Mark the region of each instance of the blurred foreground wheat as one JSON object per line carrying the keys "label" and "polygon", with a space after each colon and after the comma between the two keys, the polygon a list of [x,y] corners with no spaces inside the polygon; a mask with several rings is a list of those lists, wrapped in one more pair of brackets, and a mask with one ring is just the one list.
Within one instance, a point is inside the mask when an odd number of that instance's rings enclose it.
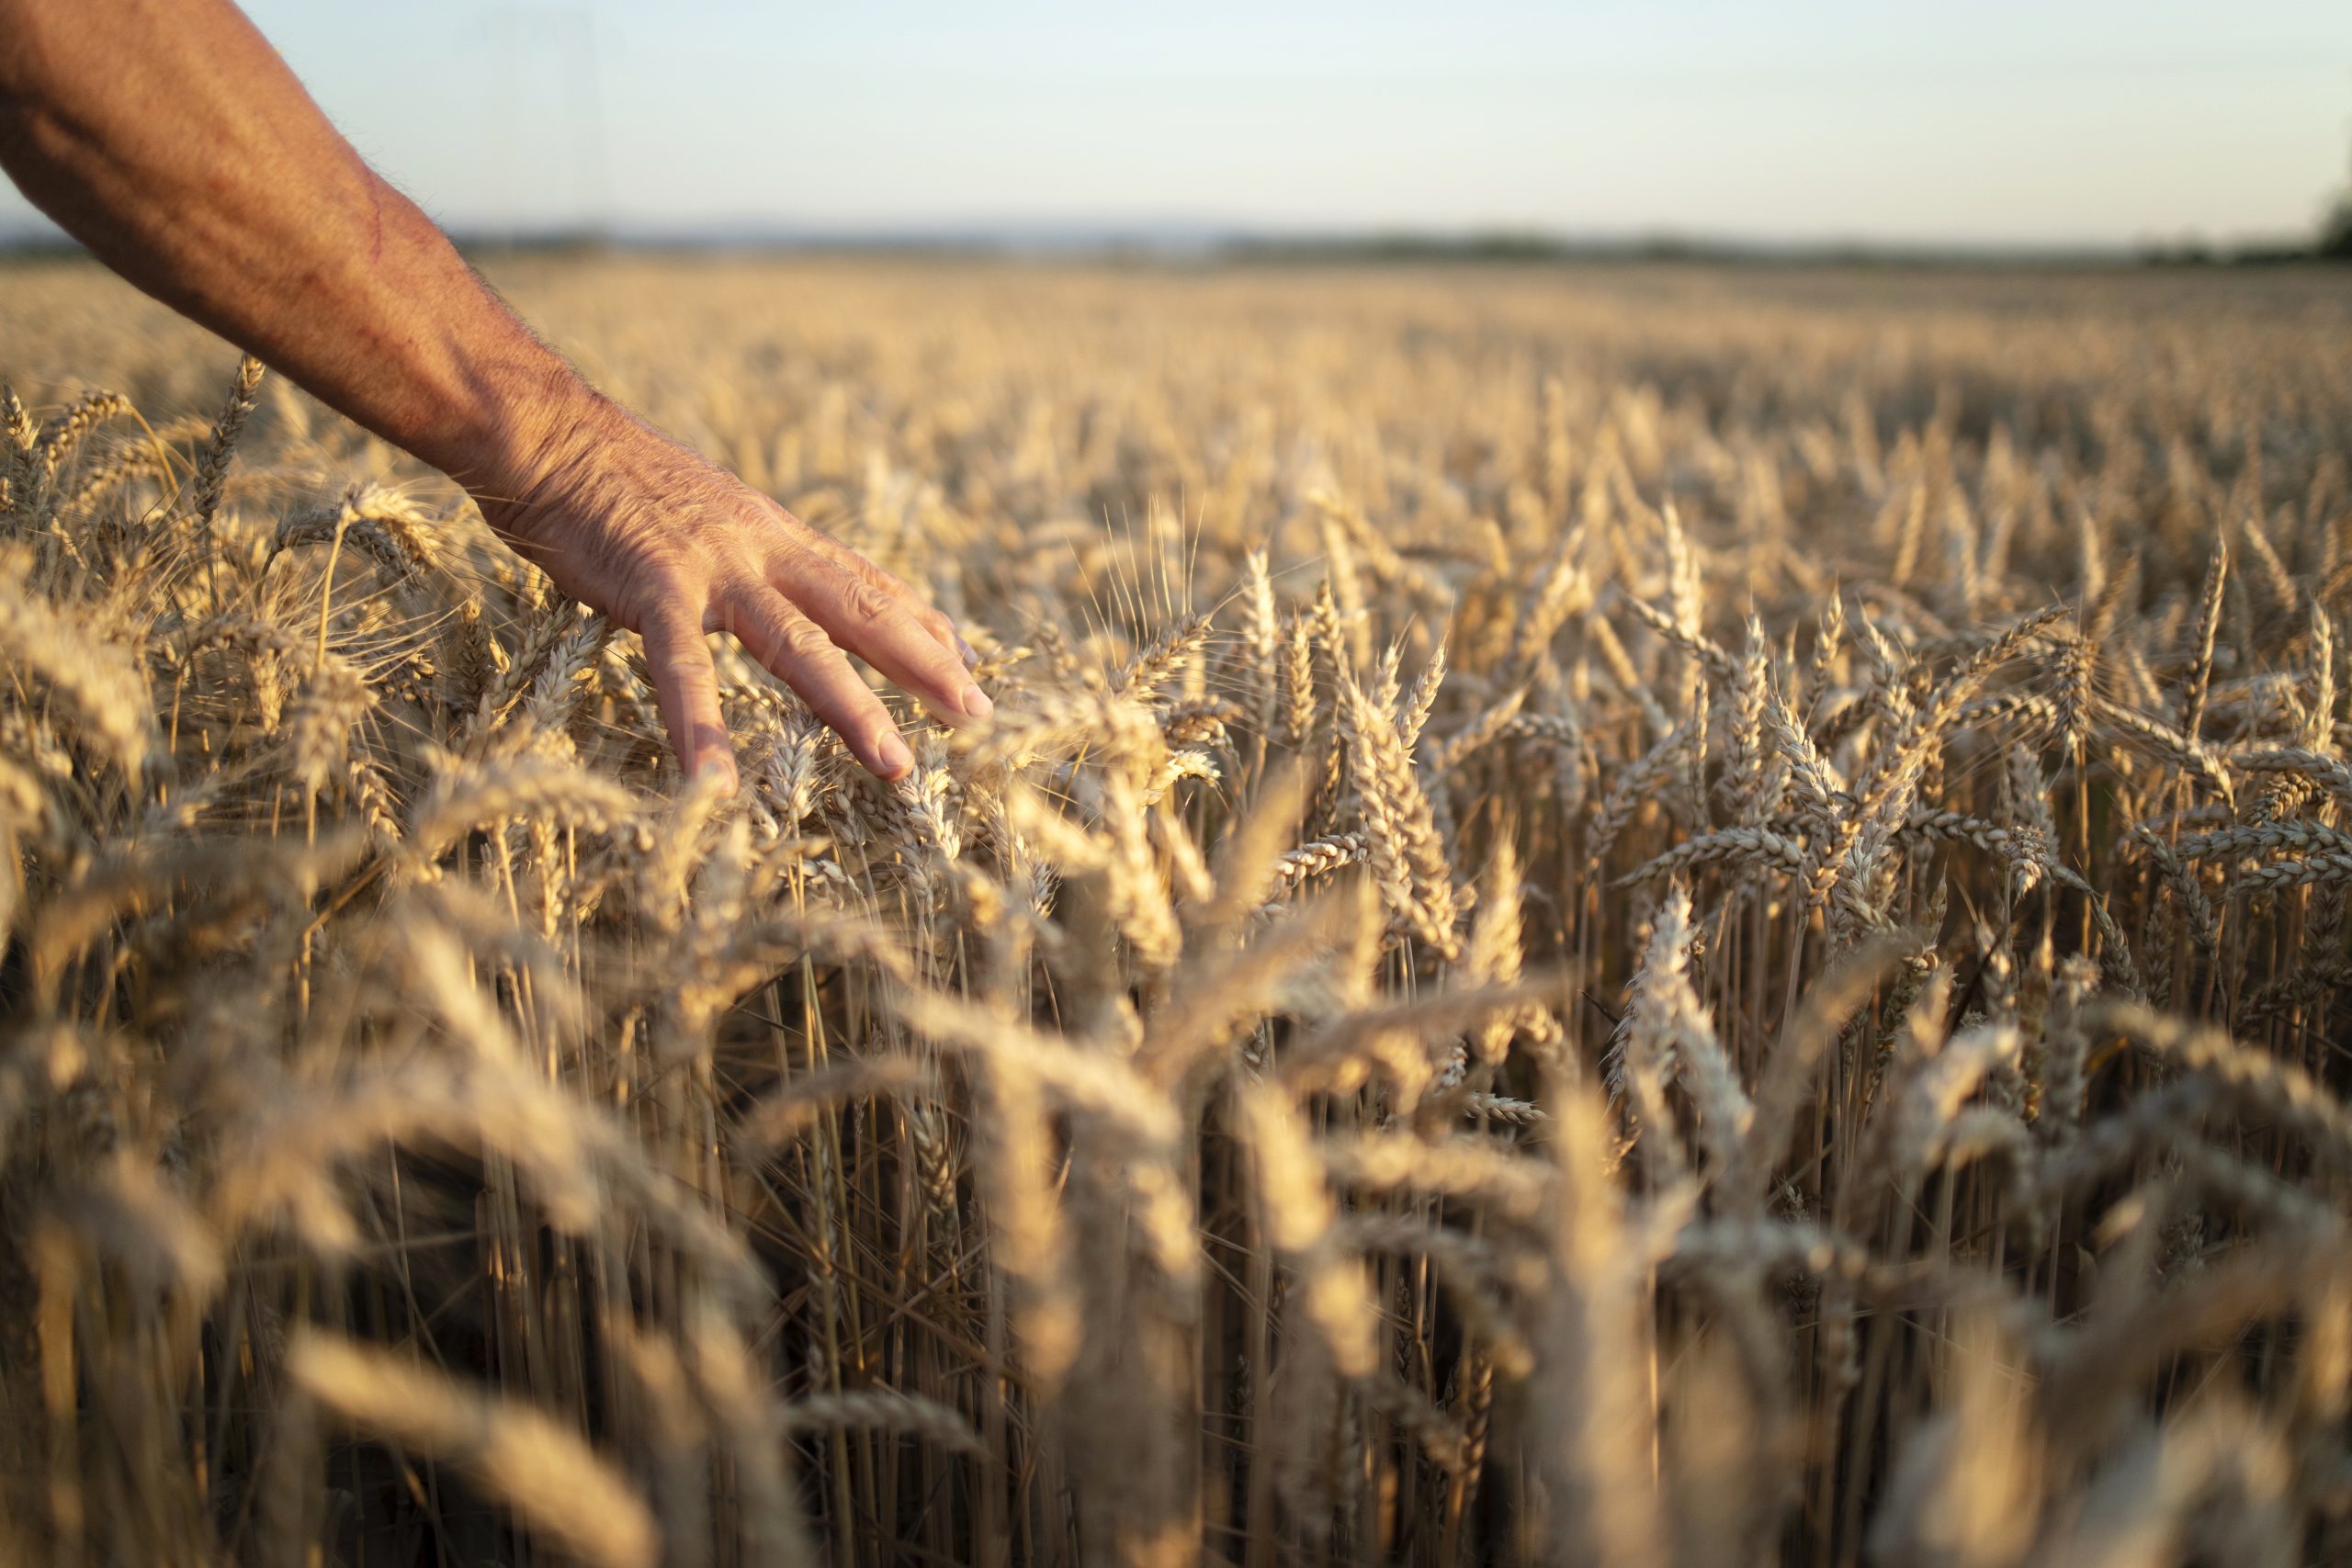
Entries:
{"label": "blurred foreground wheat", "polygon": [[2352,1122],[2340,1100],[2352,789],[2340,654],[2352,602],[2352,297],[2339,282],[1716,280],[1702,275],[1172,276],[605,265],[517,274],[529,304],[613,389],[938,596],[983,642],[993,728],[914,739],[913,778],[876,786],[786,693],[724,653],[745,790],[724,802],[675,784],[632,638],[549,596],[438,483],[90,273],[19,268],[1,295],[0,845],[0,1562],[838,1562],[2313,1563],[2352,1554]]}

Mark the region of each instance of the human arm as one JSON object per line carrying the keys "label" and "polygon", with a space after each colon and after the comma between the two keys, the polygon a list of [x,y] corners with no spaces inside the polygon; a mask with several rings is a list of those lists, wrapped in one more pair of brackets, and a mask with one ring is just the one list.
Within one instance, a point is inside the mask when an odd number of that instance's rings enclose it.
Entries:
{"label": "human arm", "polygon": [[28,199],[141,289],[256,355],[334,409],[467,486],[492,527],[569,592],[640,634],[673,745],[686,772],[734,773],[705,631],[724,629],[797,691],[871,771],[894,777],[911,762],[886,709],[845,656],[855,652],[949,723],[988,713],[954,627],[909,588],[600,395],[520,322],[420,210],[374,173],[328,122],[286,64],[230,0],[0,0],[0,163]]}

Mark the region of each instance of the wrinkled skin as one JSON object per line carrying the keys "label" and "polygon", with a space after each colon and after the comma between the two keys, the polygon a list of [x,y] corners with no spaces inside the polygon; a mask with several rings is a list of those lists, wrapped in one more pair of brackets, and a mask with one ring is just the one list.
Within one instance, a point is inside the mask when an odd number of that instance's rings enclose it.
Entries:
{"label": "wrinkled skin", "polygon": [[912,760],[887,709],[849,660],[853,652],[921,701],[937,720],[953,724],[987,716],[991,705],[967,673],[974,657],[949,621],[899,580],[607,401],[559,438],[546,469],[514,499],[479,494],[487,521],[563,590],[641,634],[668,728],[687,772],[732,770],[706,631],[734,634],[752,657],[787,683],[871,771],[888,779],[906,773]]}

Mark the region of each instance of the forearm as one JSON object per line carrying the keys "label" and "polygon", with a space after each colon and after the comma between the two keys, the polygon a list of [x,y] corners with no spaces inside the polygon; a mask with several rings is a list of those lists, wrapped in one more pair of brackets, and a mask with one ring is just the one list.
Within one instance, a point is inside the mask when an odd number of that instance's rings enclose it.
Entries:
{"label": "forearm", "polygon": [[137,286],[259,356],[348,417],[481,491],[518,487],[570,431],[601,409],[563,361],[538,343],[470,272],[435,225],[372,171],[328,122],[267,43],[227,0],[0,0],[0,163],[35,205]]}

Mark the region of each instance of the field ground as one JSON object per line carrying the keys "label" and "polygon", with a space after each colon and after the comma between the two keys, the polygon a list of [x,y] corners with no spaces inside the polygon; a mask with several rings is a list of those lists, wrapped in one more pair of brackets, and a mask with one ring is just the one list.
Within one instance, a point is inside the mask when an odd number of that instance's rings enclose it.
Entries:
{"label": "field ground", "polygon": [[883,1563],[2308,1564],[2352,1557],[2352,1120],[2343,1105],[2352,786],[2343,694],[2352,572],[2352,272],[2026,274],[1627,268],[1227,271],[619,258],[495,266],[515,304],[613,393],[933,594],[981,648],[996,722],[951,737],[906,716],[917,774],[882,787],[738,653],[721,657],[746,787],[728,801],[678,784],[630,637],[551,596],[489,537],[458,491],[88,267],[0,267],[0,1562]]}

